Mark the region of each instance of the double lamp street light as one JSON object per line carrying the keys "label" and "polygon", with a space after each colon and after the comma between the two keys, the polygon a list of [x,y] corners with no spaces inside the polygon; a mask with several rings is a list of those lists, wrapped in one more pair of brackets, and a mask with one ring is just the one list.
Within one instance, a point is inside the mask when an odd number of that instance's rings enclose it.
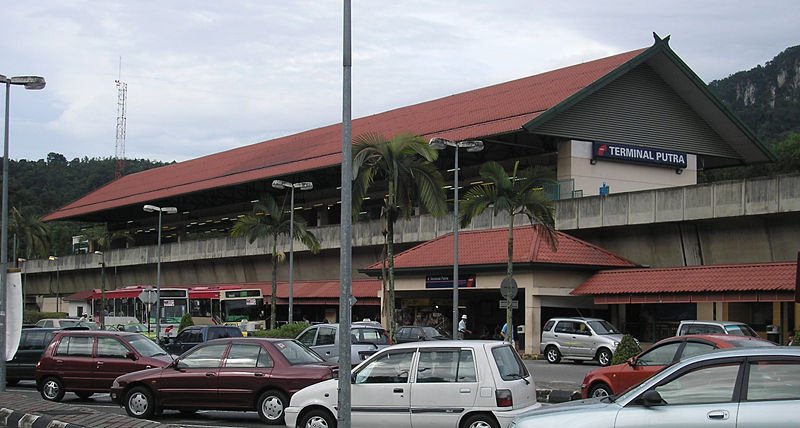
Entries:
{"label": "double lamp street light", "polygon": [[459,316],[458,312],[459,298],[458,239],[459,223],[458,205],[459,201],[459,149],[463,148],[470,152],[481,152],[484,148],[484,143],[479,140],[453,141],[442,138],[433,138],[429,141],[429,145],[436,150],[443,150],[447,147],[453,147],[455,155],[454,168],[454,188],[453,241],[453,292],[452,297],[453,301],[452,320],[452,339],[458,338],[458,330]]}
{"label": "double lamp street light", "polygon": [[290,234],[289,243],[290,247],[289,254],[289,268],[288,301],[288,323],[293,324],[293,253],[294,231],[294,193],[295,189],[302,190],[309,190],[313,189],[313,183],[309,182],[299,182],[293,183],[281,180],[275,180],[271,183],[273,188],[281,190],[290,189]]}
{"label": "double lamp street light", "polygon": [[[44,88],[46,83],[44,78],[36,76],[24,76],[8,77],[0,74],[0,83],[5,84],[5,102],[4,143],[2,177],[2,205],[0,214],[2,225],[0,233],[0,353],[5,354],[6,345],[7,311],[6,291],[7,287],[8,255],[8,176],[9,150],[9,126],[10,92],[11,85],[20,85],[29,90],[39,90]],[[0,392],[5,391],[6,379],[6,373],[5,356],[0,361]]]}
{"label": "double lamp street light", "polygon": [[177,214],[177,207],[160,207],[148,204],[143,206],[143,211],[151,213],[158,212],[157,243],[157,264],[156,287],[156,339],[159,343],[161,331],[160,332],[161,309],[160,286],[161,258],[161,240],[162,218],[162,213],[171,214]]}

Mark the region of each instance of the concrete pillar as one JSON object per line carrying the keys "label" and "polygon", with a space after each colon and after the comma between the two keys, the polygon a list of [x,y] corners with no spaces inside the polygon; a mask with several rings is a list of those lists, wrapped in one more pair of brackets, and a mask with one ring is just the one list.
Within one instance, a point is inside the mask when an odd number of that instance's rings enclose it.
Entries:
{"label": "concrete pillar", "polygon": [[714,320],[714,306],[718,304],[715,302],[702,302],[696,304],[696,318],[699,320]]}
{"label": "concrete pillar", "polygon": [[525,354],[538,354],[539,352],[541,338],[542,308],[541,297],[534,295],[529,295],[525,300]]}

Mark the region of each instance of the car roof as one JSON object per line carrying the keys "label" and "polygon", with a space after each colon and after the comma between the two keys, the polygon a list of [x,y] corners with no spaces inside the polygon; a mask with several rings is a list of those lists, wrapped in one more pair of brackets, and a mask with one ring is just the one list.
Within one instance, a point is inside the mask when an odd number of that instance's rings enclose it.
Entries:
{"label": "car roof", "polygon": [[[360,321],[358,322],[353,322],[351,325],[351,329],[356,328],[369,328],[374,329],[378,328],[380,329],[384,329],[383,326],[375,322],[364,322]],[[340,324],[338,323],[322,323],[316,324],[308,327],[308,328],[317,327],[321,327],[325,326],[332,327],[338,329]]]}
{"label": "car roof", "polygon": [[721,334],[692,334],[690,335],[676,336],[668,337],[657,342],[652,346],[657,346],[664,343],[684,341],[690,339],[697,339],[709,341],[718,344],[728,344],[741,343],[749,341],[759,342],[773,344],[775,343],[759,338],[748,336],[744,336]]}
{"label": "car roof", "polygon": [[495,340],[443,340],[439,341],[410,342],[397,344],[395,344],[386,349],[428,348],[445,348],[449,347],[456,348],[477,348],[492,347],[506,345],[511,346],[506,342]]}
{"label": "car roof", "polygon": [[261,337],[229,337],[213,339],[204,343],[208,343],[237,342],[275,342],[292,341],[296,340],[293,338],[279,338],[271,337],[273,338]]}
{"label": "car roof", "polygon": [[684,320],[679,323],[682,324],[705,324],[722,325],[720,326],[729,325],[744,325],[747,323],[736,321],[732,321],[710,320]]}
{"label": "car roof", "polygon": [[604,320],[600,318],[586,317],[555,317],[550,319],[550,321],[560,321],[564,320],[571,321],[604,321]]}
{"label": "car roof", "polygon": [[711,360],[732,357],[757,357],[761,356],[792,357],[800,358],[800,347],[778,346],[772,347],[756,347],[732,348],[717,350],[712,352],[690,357],[682,361],[688,365],[693,362]]}
{"label": "car roof", "polygon": [[62,336],[69,335],[80,335],[84,336],[88,334],[94,336],[113,336],[128,337],[132,336],[137,337],[143,337],[139,333],[133,332],[118,331],[104,330],[96,330],[82,329],[78,330],[74,329],[58,329],[59,333],[58,334]]}

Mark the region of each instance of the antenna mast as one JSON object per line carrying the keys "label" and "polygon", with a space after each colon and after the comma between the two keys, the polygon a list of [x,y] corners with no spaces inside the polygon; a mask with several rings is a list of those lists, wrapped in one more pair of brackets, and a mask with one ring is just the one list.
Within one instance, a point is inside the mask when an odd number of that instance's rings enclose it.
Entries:
{"label": "antenna mast", "polygon": [[127,82],[121,81],[121,73],[122,59],[120,56],[119,73],[119,78],[115,81],[118,91],[117,119],[116,126],[115,166],[115,180],[124,175],[125,159],[126,120]]}

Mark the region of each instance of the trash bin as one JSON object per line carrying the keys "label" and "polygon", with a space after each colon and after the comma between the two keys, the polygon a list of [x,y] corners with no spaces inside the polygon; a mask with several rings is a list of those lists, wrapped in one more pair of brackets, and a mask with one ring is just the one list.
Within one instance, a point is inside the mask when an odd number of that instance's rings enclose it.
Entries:
{"label": "trash bin", "polygon": [[523,325],[519,325],[517,326],[516,327],[515,336],[514,338],[516,342],[517,347],[520,351],[524,351],[525,349],[525,326]]}
{"label": "trash bin", "polygon": [[776,325],[767,325],[767,338],[770,342],[771,341],[780,345],[780,326]]}

